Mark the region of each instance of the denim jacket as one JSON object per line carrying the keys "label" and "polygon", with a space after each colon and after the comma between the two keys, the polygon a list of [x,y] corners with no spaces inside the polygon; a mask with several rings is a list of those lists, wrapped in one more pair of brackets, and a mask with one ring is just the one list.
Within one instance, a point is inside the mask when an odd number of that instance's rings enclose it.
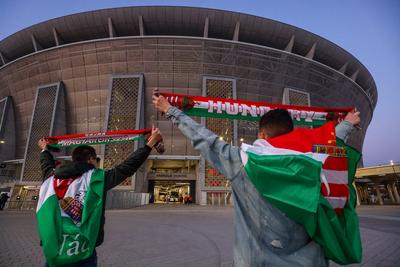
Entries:
{"label": "denim jacket", "polygon": [[[203,157],[231,182],[234,200],[235,215],[234,226],[235,237],[233,254],[234,260],[233,266],[282,266],[329,266],[329,261],[325,258],[322,248],[309,238],[302,225],[296,223],[287,217],[279,210],[266,201],[258,192],[249,179],[245,171],[240,155],[240,148],[226,143],[215,134],[176,108],[171,106],[165,114],[181,131],[191,142],[194,148],[200,152]],[[345,121],[336,126],[336,136],[346,141],[353,129],[353,125]]]}

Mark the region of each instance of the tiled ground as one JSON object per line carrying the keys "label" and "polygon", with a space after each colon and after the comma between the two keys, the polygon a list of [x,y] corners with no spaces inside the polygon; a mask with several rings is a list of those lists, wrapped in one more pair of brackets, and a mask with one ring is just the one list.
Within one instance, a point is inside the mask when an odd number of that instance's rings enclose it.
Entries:
{"label": "tiled ground", "polygon": [[[157,205],[127,210],[112,210],[106,212],[106,231],[105,242],[97,250],[99,258],[99,266],[202,266],[206,267],[217,266],[230,266],[232,262],[233,226],[233,208],[217,208],[194,206],[187,207],[174,205],[168,206]],[[400,258],[400,206],[375,207],[361,207],[359,211],[363,244],[363,261],[361,266],[399,266]],[[1,211],[0,216],[0,266],[43,266],[44,262],[37,234],[35,216],[33,212],[12,211]],[[332,262],[331,266],[338,266]]]}

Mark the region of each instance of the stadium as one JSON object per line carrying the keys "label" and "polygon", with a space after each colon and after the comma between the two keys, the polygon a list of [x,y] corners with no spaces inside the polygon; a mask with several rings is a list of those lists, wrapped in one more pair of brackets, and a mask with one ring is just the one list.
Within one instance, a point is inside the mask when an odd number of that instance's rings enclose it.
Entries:
{"label": "stadium", "polygon": [[[228,181],[202,159],[176,127],[155,111],[151,101],[152,91],[156,88],[163,92],[228,98],[253,101],[308,106],[339,108],[356,106],[362,113],[361,129],[352,136],[350,144],[361,151],[365,135],[377,102],[377,90],[373,77],[358,59],[332,42],[305,30],[273,20],[236,12],[190,7],[153,6],[106,9],[75,14],[49,20],[22,30],[0,41],[0,191],[10,192],[12,203],[10,207],[34,207],[42,179],[37,142],[43,136],[149,128],[154,123],[164,134],[166,152],[160,155],[154,152],[137,173],[114,190],[108,206],[123,207],[128,202],[180,203],[183,197],[190,196],[196,204],[231,205],[231,191]],[[197,119],[229,143],[238,145],[242,142],[251,143],[256,137],[258,125],[254,122],[226,120],[213,118]],[[114,145],[96,145],[103,168],[109,168],[122,161],[140,142]],[[69,161],[70,150],[63,150],[55,155],[59,161]]]}

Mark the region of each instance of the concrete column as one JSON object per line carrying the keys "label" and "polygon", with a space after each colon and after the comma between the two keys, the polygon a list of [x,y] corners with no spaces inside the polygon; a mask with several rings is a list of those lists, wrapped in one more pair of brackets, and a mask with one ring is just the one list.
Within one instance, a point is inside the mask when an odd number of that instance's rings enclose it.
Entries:
{"label": "concrete column", "polygon": [[374,185],[374,188],[377,194],[377,198],[378,202],[379,205],[383,205],[383,200],[380,192],[379,185]]}
{"label": "concrete column", "polygon": [[201,192],[200,196],[201,194],[200,201],[200,205],[207,205],[207,192],[205,191],[201,191]]}
{"label": "concrete column", "polygon": [[145,30],[144,25],[143,18],[142,16],[138,16],[139,24],[140,36],[144,36],[145,34]]}
{"label": "concrete column", "polygon": [[371,204],[371,200],[369,195],[368,192],[368,188],[366,185],[362,187],[362,189],[364,197],[366,204]]}
{"label": "concrete column", "polygon": [[386,187],[388,191],[390,199],[393,204],[396,203],[393,195],[391,185],[389,184],[387,184]]}
{"label": "concrete column", "polygon": [[357,206],[360,206],[361,202],[360,204],[361,201],[359,200],[362,198],[360,187],[356,185],[354,185],[356,190]]}
{"label": "concrete column", "polygon": [[31,39],[35,52],[36,52],[43,49],[39,42],[38,42],[36,38],[32,33],[31,35]]}
{"label": "concrete column", "polygon": [[339,73],[340,71],[343,75],[345,73],[348,65],[348,62],[344,63],[344,65],[339,69]]}
{"label": "concrete column", "polygon": [[110,17],[108,17],[108,24],[109,38],[117,37],[116,36],[116,32],[115,34],[114,26],[112,20],[112,18]]}
{"label": "concrete column", "polygon": [[57,31],[55,27],[52,28],[53,35],[56,45],[57,46],[61,45],[65,43],[58,32]]}
{"label": "concrete column", "polygon": [[240,25],[240,21],[237,21],[235,27],[233,39],[233,41],[238,41],[239,39]]}
{"label": "concrete column", "polygon": [[8,61],[2,53],[0,51],[0,62],[3,64],[1,65],[5,65]]}
{"label": "concrete column", "polygon": [[351,76],[350,78],[354,81],[356,81],[357,77],[359,73],[360,69],[357,69]]}
{"label": "concrete column", "polygon": [[203,36],[204,38],[208,38],[209,26],[209,19],[210,18],[206,17],[204,27]]}
{"label": "concrete column", "polygon": [[315,42],[305,57],[311,59],[313,59],[315,52],[316,48],[316,44]]}
{"label": "concrete column", "polygon": [[396,203],[400,204],[400,198],[396,184],[397,183],[393,183],[392,186],[394,197],[396,201]]}
{"label": "concrete column", "polygon": [[290,40],[284,50],[288,52],[292,52],[292,50],[294,45],[295,35],[292,35],[291,39]]}

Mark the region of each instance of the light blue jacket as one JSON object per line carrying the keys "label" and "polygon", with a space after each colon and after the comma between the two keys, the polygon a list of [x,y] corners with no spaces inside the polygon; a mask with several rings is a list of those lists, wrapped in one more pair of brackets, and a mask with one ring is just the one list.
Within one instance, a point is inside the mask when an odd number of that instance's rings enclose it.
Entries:
{"label": "light blue jacket", "polygon": [[[235,214],[234,229],[235,234],[234,253],[234,266],[277,266],[281,267],[308,266],[328,266],[329,262],[325,257],[321,247],[309,238],[303,227],[287,217],[263,198],[252,184],[246,173],[240,157],[240,148],[226,143],[213,133],[175,107],[170,107],[165,116],[174,122],[185,136],[190,139],[194,148],[200,152],[203,157],[231,182],[234,199]],[[338,137],[346,141],[353,129],[353,125],[345,121],[336,126],[336,133]]]}

